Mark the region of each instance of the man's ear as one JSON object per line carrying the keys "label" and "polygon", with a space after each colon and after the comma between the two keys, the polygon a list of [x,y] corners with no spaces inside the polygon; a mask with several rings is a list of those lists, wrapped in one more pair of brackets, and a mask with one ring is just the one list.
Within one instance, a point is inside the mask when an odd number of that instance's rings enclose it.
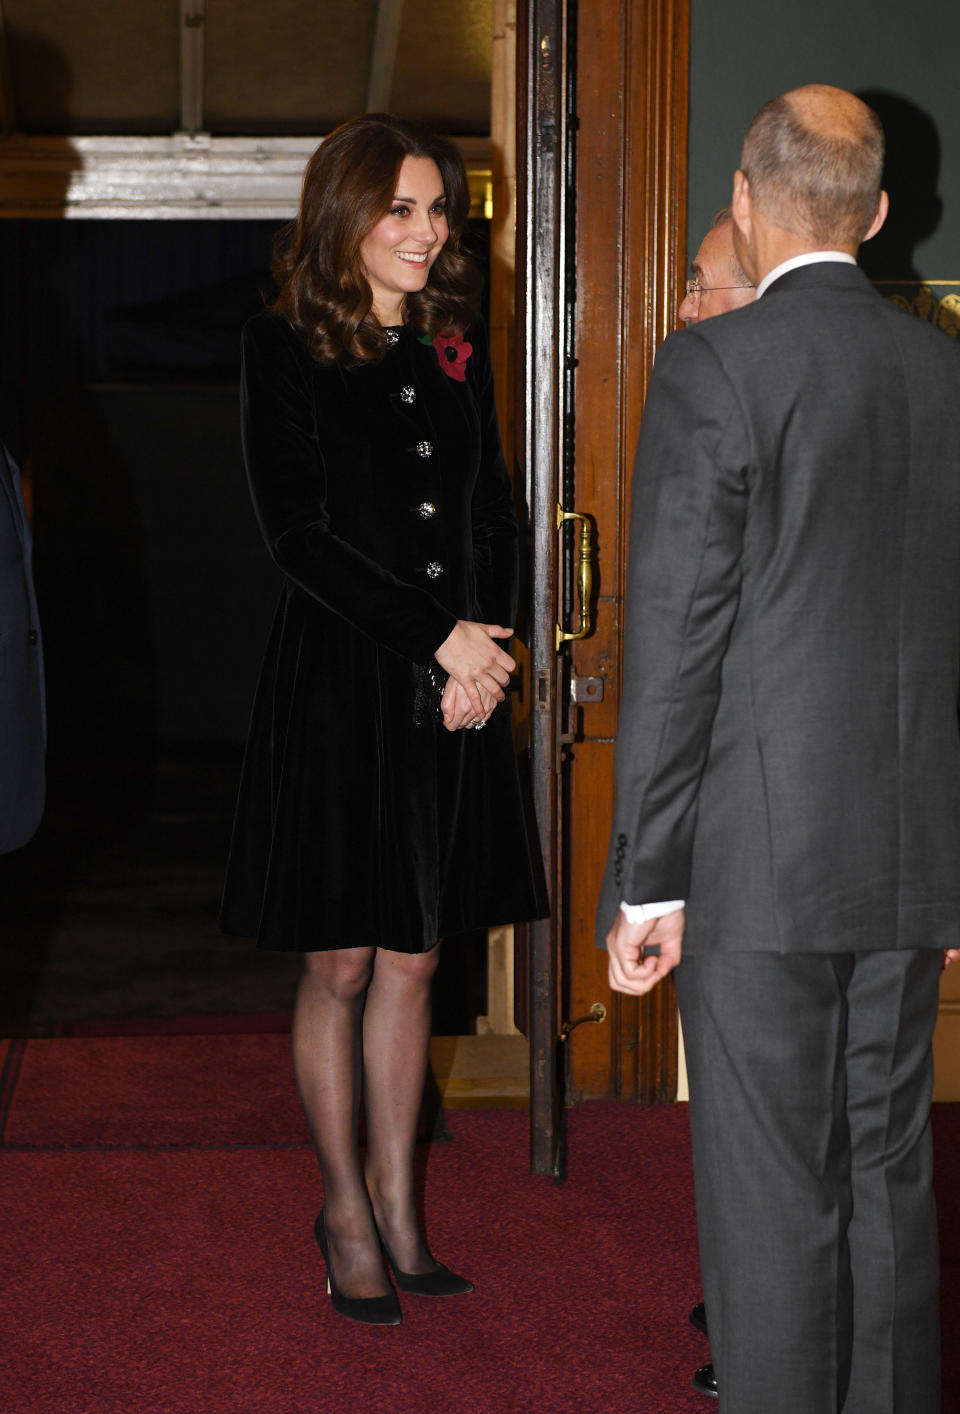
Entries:
{"label": "man's ear", "polygon": [[889,197],[885,190],[880,191],[876,215],[870,227],[864,236],[863,241],[871,239],[883,226],[889,211]]}
{"label": "man's ear", "polygon": [[732,216],[735,223],[744,236],[749,236],[752,213],[752,202],[749,185],[749,180],[743,171],[739,169],[734,174],[731,208]]}

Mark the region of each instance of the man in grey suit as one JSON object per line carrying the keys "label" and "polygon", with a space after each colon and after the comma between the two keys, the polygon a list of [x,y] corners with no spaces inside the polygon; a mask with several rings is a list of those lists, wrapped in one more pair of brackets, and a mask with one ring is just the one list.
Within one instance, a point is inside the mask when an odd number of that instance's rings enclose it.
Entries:
{"label": "man in grey suit", "polygon": [[960,947],[960,744],[957,725],[960,610],[960,353],[949,339],[882,300],[855,265],[856,248],[883,223],[882,133],[873,113],[850,93],[815,84],[768,103],[749,128],[733,190],[734,249],[758,289],[756,303],[668,339],[659,351],[644,414],[633,491],[625,673],[617,757],[617,809],[599,919],[614,988],[642,995],[675,968],[689,1070],[699,1238],[712,1353],[725,1414],[931,1414],[939,1411],[937,1261],[929,1130],[931,1050],[942,955]]}
{"label": "man in grey suit", "polygon": [[0,854],[25,844],[37,829],[43,810],[45,789],[44,759],[45,743],[44,687],[39,624],[31,571],[31,535],[21,493],[19,470],[4,445],[0,442]]}

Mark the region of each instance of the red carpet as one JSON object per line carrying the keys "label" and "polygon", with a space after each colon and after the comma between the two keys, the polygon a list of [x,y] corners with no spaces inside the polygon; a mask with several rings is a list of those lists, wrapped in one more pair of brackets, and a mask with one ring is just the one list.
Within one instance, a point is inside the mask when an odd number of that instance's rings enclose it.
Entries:
{"label": "red carpet", "polygon": [[9,1041],[7,1101],[0,1086],[1,1141],[8,1146],[98,1147],[279,1145],[306,1143],[307,1132],[291,1073],[289,1033],[245,1035],[145,1035]]}
{"label": "red carpet", "polygon": [[[568,1180],[561,1188],[527,1173],[527,1116],[519,1111],[457,1111],[447,1115],[453,1141],[421,1147],[431,1241],[439,1255],[475,1279],[475,1295],[440,1303],[405,1297],[403,1325],[374,1331],[345,1322],[331,1312],[310,1227],[320,1200],[319,1180],[296,1108],[284,1036],[77,1038],[5,1043],[0,1162],[5,1234],[0,1405],[8,1414],[357,1414],[543,1414],[708,1414],[713,1406],[687,1388],[692,1368],[706,1356],[706,1343],[685,1322],[698,1287],[685,1109],[589,1104],[570,1113]],[[944,1196],[956,1186],[960,1116],[954,1107],[938,1107],[938,1161]],[[944,1266],[948,1290],[955,1290],[960,1239],[952,1206],[944,1201]]]}

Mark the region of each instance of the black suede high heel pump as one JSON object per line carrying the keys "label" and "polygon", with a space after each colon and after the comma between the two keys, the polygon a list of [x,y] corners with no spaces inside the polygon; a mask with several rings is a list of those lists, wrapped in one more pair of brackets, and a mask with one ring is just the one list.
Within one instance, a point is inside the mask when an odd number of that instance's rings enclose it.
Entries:
{"label": "black suede high heel pump", "polygon": [[343,1295],[336,1284],[330,1261],[325,1222],[325,1213],[322,1209],[316,1220],[314,1230],[316,1240],[325,1261],[327,1273],[327,1290],[331,1297],[334,1310],[348,1319],[367,1324],[397,1325],[402,1321],[402,1315],[398,1300],[392,1290],[382,1296],[367,1298],[350,1298]]}
{"label": "black suede high heel pump", "polygon": [[424,1273],[407,1273],[398,1268],[388,1247],[381,1234],[380,1241],[384,1254],[400,1290],[410,1294],[433,1297],[443,1297],[469,1293],[474,1290],[473,1284],[438,1262],[432,1271]]}

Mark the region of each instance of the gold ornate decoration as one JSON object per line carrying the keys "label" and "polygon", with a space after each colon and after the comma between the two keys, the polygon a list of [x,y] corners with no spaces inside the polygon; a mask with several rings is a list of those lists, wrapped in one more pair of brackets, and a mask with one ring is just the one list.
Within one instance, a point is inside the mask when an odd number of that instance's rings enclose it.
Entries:
{"label": "gold ornate decoration", "polygon": [[925,322],[929,322],[953,338],[960,338],[960,293],[950,290],[942,295],[936,292],[951,286],[960,286],[960,281],[951,280],[935,281],[912,281],[888,281],[876,282],[882,293],[899,307]]}

